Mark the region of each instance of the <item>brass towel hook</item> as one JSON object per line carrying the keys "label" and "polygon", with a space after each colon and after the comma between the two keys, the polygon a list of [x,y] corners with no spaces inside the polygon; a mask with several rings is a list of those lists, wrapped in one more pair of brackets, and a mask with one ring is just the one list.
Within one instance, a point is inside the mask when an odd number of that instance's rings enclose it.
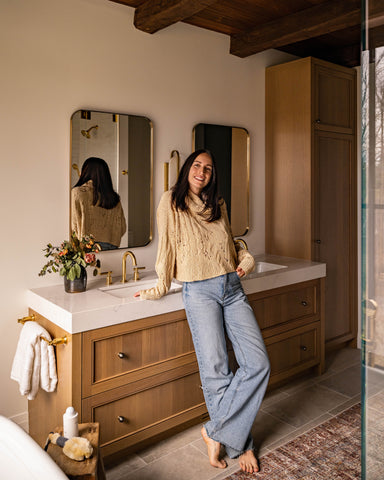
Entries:
{"label": "brass towel hook", "polygon": [[[40,339],[43,340],[49,344],[47,345],[55,346],[61,344],[67,344],[68,340],[67,336],[52,339],[51,341],[47,340],[45,337],[41,336],[40,335]],[[21,318],[16,321],[24,325],[24,324],[29,321],[36,321],[36,317],[34,313],[32,315]]]}
{"label": "brass towel hook", "polygon": [[17,320],[17,322],[23,324],[27,322],[28,321],[36,321],[36,318],[34,314],[32,314],[32,315],[21,318]]}
{"label": "brass towel hook", "polygon": [[45,338],[46,337],[40,336],[40,339],[43,340],[49,344],[47,345],[55,346],[61,344],[66,344],[68,343],[68,339],[66,336],[57,338],[54,338],[54,339],[50,341]]}

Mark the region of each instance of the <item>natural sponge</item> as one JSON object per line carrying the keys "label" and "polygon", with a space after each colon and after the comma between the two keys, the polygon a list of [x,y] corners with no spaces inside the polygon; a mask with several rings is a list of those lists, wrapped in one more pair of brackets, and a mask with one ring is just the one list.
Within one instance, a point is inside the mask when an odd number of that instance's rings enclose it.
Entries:
{"label": "natural sponge", "polygon": [[93,448],[89,440],[85,438],[81,437],[73,437],[69,439],[61,436],[57,433],[49,433],[45,447],[47,451],[49,443],[56,444],[63,448],[63,453],[70,458],[77,461],[82,461],[86,459],[91,457],[93,452]]}

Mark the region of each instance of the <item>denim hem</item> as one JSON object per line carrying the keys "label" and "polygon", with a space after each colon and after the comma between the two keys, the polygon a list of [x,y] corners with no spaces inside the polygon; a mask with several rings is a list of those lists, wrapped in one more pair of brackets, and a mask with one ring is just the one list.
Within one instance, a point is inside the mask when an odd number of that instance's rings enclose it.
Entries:
{"label": "denim hem", "polygon": [[[224,442],[209,434],[207,429],[205,425],[204,426],[204,427],[209,438],[219,443],[223,446],[225,447],[227,455],[232,459],[235,459],[239,457],[248,450],[239,450],[228,444]],[[229,449],[236,453],[229,452],[228,449]]]}

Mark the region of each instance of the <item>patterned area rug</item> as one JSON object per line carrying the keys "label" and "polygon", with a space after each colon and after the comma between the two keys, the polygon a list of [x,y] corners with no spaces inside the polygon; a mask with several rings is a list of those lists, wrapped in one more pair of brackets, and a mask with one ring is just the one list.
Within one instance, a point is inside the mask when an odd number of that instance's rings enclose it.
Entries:
{"label": "patterned area rug", "polygon": [[361,478],[360,415],[361,405],[358,404],[271,452],[260,458],[260,472],[256,474],[247,474],[240,471],[229,476],[226,480],[339,480],[356,480]]}

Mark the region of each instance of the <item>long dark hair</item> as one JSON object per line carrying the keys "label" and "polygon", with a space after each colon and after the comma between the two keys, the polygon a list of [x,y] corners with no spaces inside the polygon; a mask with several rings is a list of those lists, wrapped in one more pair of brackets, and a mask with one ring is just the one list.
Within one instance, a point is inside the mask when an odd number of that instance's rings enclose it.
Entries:
{"label": "long dark hair", "polygon": [[90,180],[93,182],[93,200],[92,204],[107,209],[112,209],[119,203],[120,197],[118,193],[114,191],[110,171],[107,163],[103,159],[95,157],[89,157],[83,164],[80,177],[75,187],[79,187]]}
{"label": "long dark hair", "polygon": [[186,201],[189,190],[189,185],[188,178],[190,169],[194,161],[199,155],[204,153],[209,155],[212,161],[212,173],[210,181],[204,188],[201,193],[201,197],[205,205],[202,214],[210,210],[210,214],[206,221],[212,222],[221,218],[220,199],[218,195],[217,174],[217,169],[215,160],[211,152],[205,149],[199,149],[188,156],[181,169],[176,183],[172,189],[172,202],[176,208],[182,211],[187,211],[188,207]]}

